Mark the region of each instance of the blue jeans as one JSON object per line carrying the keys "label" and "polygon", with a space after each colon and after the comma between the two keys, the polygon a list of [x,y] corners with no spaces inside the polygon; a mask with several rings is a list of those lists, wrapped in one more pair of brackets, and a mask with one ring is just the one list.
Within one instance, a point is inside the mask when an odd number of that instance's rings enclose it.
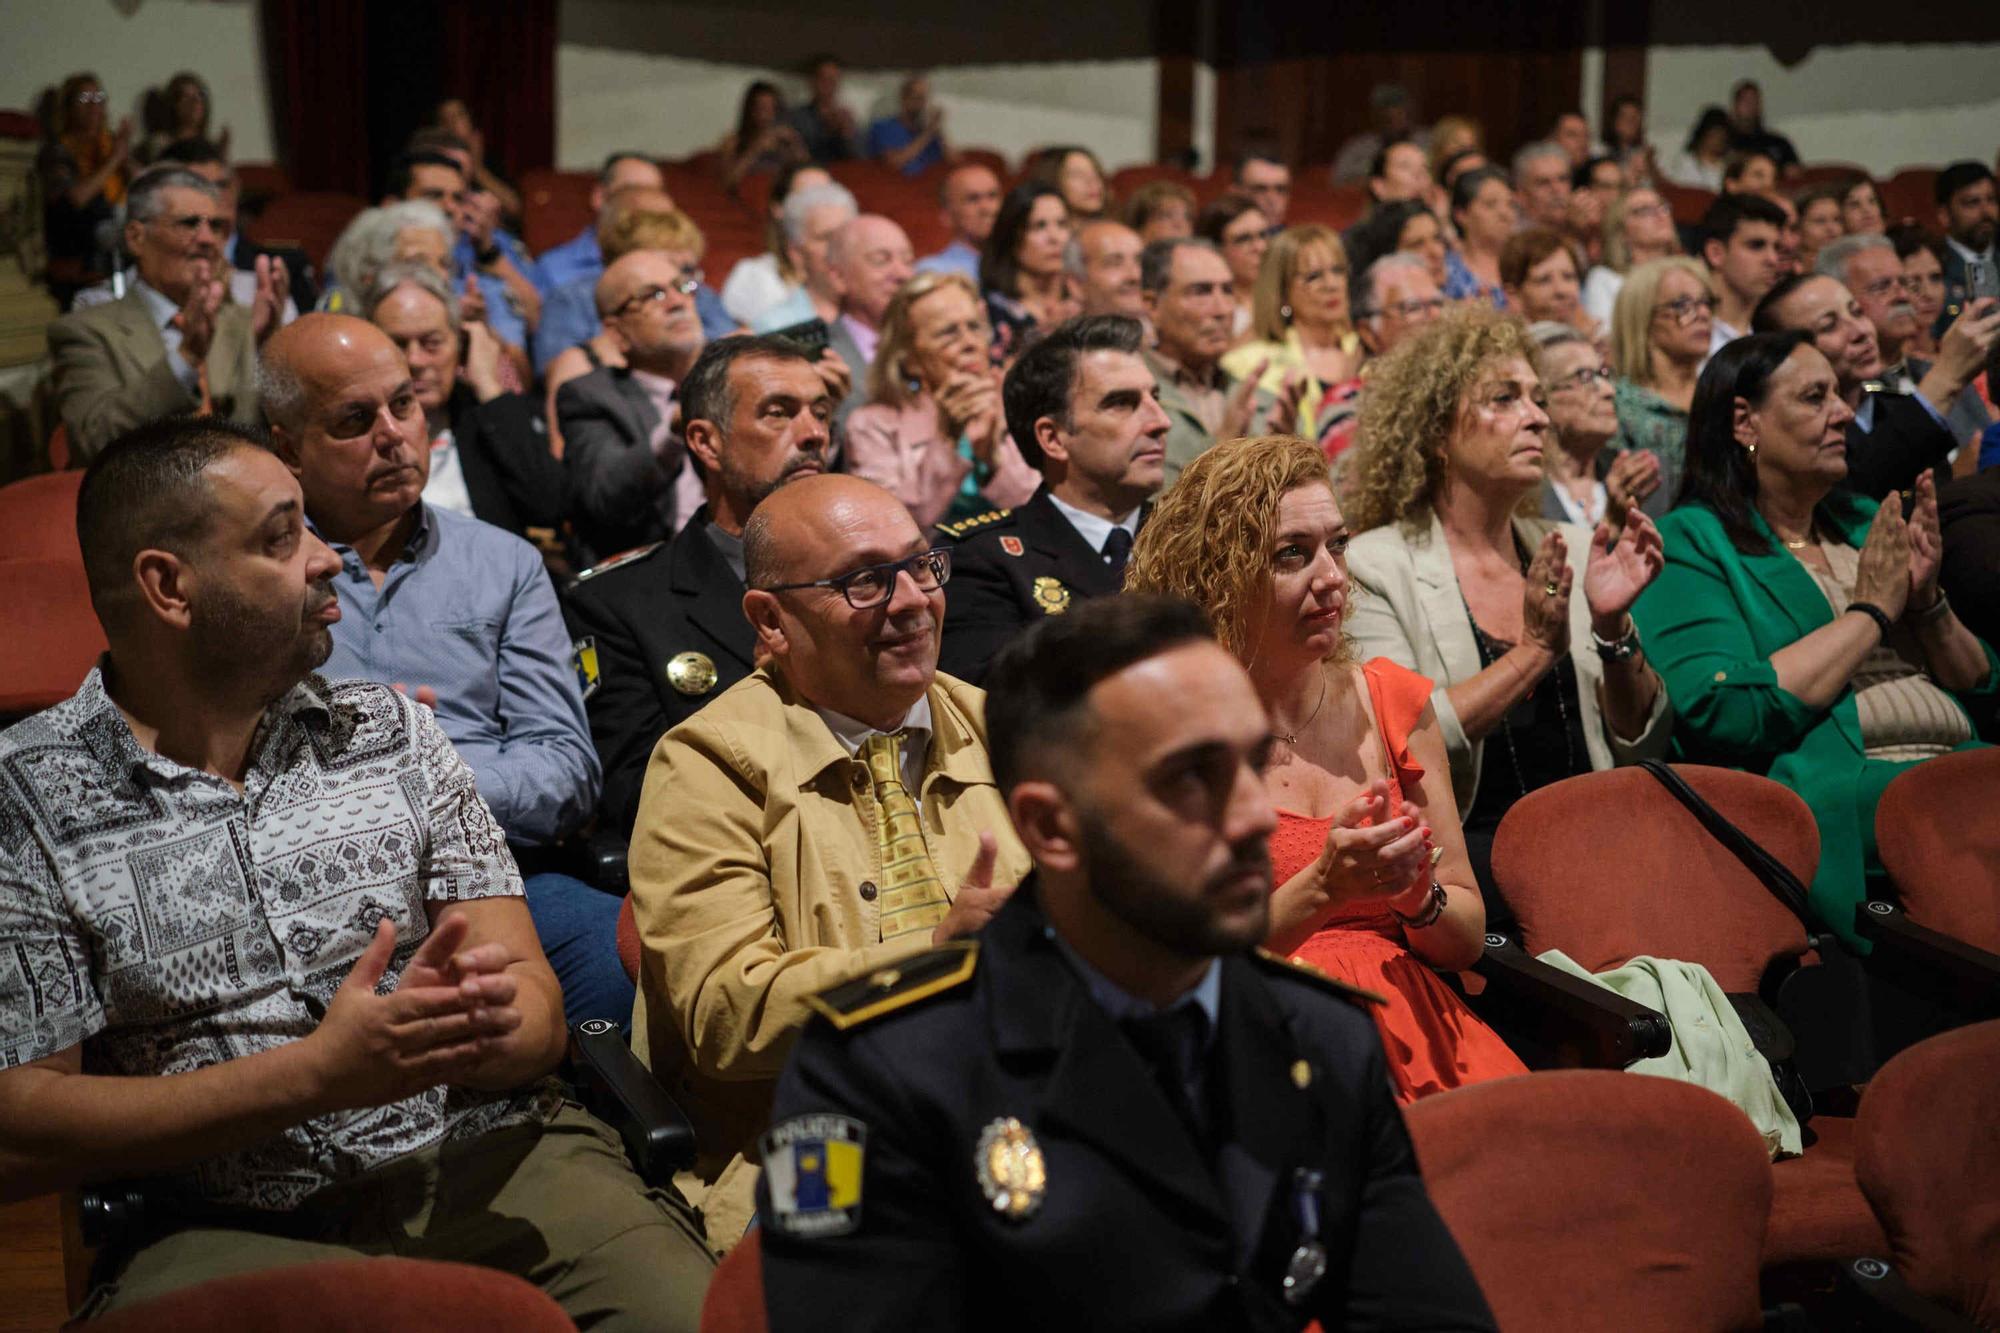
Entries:
{"label": "blue jeans", "polygon": [[614,1021],[622,1031],[629,1028],[635,995],[635,985],[626,975],[616,952],[616,929],[621,899],[570,876],[557,873],[538,873],[524,879],[528,907],[543,948],[561,988],[567,1021],[571,1024],[598,1017]]}

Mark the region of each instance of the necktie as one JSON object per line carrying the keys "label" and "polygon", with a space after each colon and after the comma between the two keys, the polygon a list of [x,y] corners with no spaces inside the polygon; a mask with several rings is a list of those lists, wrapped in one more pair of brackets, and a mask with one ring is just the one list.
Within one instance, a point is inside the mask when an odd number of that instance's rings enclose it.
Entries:
{"label": "necktie", "polygon": [[1207,1015],[1197,1004],[1185,1003],[1159,1014],[1123,1020],[1119,1026],[1150,1066],[1163,1093],[1205,1152],[1210,1146],[1210,1122],[1197,1089],[1203,1085],[1199,1073],[1208,1025]]}
{"label": "necktie", "polygon": [[1131,533],[1123,527],[1113,527],[1102,548],[1102,553],[1114,574],[1122,580],[1134,539]]}
{"label": "necktie", "polygon": [[901,753],[905,732],[871,734],[864,743],[863,752],[873,783],[878,810],[877,831],[882,867],[882,878],[879,911],[882,940],[887,941],[932,930],[949,911],[949,903],[923,837],[919,812],[902,779]]}

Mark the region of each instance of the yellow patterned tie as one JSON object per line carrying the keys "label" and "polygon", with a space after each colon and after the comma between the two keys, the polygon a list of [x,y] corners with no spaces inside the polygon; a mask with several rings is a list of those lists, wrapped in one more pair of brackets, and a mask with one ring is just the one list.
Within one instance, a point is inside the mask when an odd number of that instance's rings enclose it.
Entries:
{"label": "yellow patterned tie", "polygon": [[946,916],[950,906],[925,842],[918,807],[902,781],[901,754],[904,732],[870,734],[862,748],[873,782],[879,815],[877,827],[882,864],[882,879],[879,911],[882,940],[891,941],[922,931],[928,933]]}

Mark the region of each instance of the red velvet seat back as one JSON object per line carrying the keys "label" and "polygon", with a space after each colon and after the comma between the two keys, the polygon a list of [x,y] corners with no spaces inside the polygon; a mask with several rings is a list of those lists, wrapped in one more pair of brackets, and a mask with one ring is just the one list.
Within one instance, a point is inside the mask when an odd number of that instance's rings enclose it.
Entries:
{"label": "red velvet seat back", "polygon": [[[705,1297],[699,1333],[764,1333],[767,1328],[761,1259],[761,1232],[753,1226],[718,1264]],[[892,1275],[885,1275],[885,1280],[894,1280]]]}
{"label": "red velvet seat back", "polygon": [[1896,1268],[1917,1292],[1955,1308],[1986,1329],[2000,1329],[2000,1110],[2000,1020],[1956,1029],[1908,1048],[1878,1070],[1864,1093],[1855,1122],[1855,1169],[1862,1189],[1884,1225]]}
{"label": "red velvet seat back", "polygon": [[[1531,954],[1558,948],[1592,973],[1612,969],[1641,954],[1703,963],[1727,992],[1752,992],[1773,960],[1806,952],[1806,928],[1734,855],[1712,838],[1691,812],[1643,769],[1625,768],[1581,775],[1529,793],[1510,810],[1497,832],[1491,863],[1499,890],[1519,918],[1521,942]],[[1810,812],[1800,797],[1773,781],[1736,770],[1677,764],[1674,771],[1734,824],[1809,884],[1817,867],[1820,840]]]}
{"label": "red velvet seat back", "polygon": [[1876,808],[1876,833],[1880,857],[1911,920],[1991,952],[2000,953],[2000,821],[1986,812],[2000,792],[2000,749],[1982,749],[1941,756],[1910,768],[1888,784]]}
{"label": "red velvet seat back", "polygon": [[1484,1082],[1424,1099],[1404,1110],[1431,1197],[1462,1248],[1502,1329],[1616,1329],[1629,1333],[1760,1327],[1759,1254],[1774,1185],[1761,1140],[1749,1121],[1729,1102],[1692,1084],[1612,1071],[1571,1069]]}
{"label": "red velvet seat back", "polygon": [[615,933],[616,950],[623,969],[630,980],[637,982],[641,964],[642,946],[637,927],[631,896],[628,892],[621,902]]}

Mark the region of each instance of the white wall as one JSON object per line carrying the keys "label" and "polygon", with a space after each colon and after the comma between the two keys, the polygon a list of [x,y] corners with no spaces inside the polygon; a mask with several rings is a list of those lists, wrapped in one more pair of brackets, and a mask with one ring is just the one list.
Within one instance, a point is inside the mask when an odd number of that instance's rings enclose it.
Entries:
{"label": "white wall", "polygon": [[1763,90],[1766,124],[1791,138],[1803,160],[1854,162],[1883,177],[1906,165],[1939,165],[1964,157],[1991,163],[2000,141],[2000,87],[1994,73],[2000,66],[2000,43],[1930,44],[1825,47],[1787,69],[1763,47],[1653,46],[1647,55],[1648,132],[1663,154],[1680,147],[1704,104],[1726,105],[1731,87],[1739,78],[1756,78]]}
{"label": "white wall", "polygon": [[78,70],[92,70],[103,80],[114,127],[120,115],[130,114],[139,129],[139,100],[147,87],[162,85],[176,72],[192,69],[207,81],[214,95],[211,130],[231,129],[233,156],[249,161],[271,160],[273,152],[256,8],[250,0],[143,0],[129,16],[110,0],[3,0],[0,13],[0,106],[29,110],[39,90]]}
{"label": "white wall", "polygon": [[[639,146],[672,158],[715,146],[731,128],[743,89],[756,78],[770,79],[796,101],[804,92],[801,81],[789,72],[564,42],[557,51],[557,166],[567,169],[593,169],[609,151]],[[1157,62],[1146,58],[1114,61],[953,66],[932,72],[932,96],[945,109],[947,137],[956,144],[996,148],[1012,157],[1050,142],[1075,141],[1092,147],[1110,168],[1152,159],[1157,115]],[[902,71],[851,72],[844,91],[859,118],[890,113]]]}

